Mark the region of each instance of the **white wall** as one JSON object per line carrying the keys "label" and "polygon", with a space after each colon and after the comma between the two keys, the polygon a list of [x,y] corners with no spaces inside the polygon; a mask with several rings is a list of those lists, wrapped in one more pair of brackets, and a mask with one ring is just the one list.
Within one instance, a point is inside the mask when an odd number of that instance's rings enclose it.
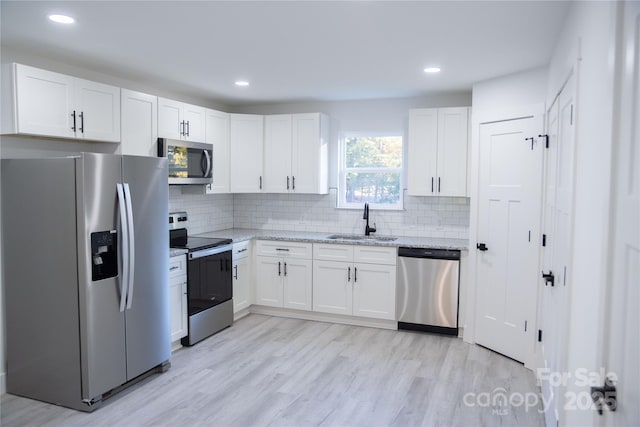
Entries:
{"label": "white wall", "polygon": [[[576,133],[573,250],[571,270],[574,276],[568,278],[570,289],[570,315],[568,351],[568,367],[572,376],[576,369],[583,368],[597,372],[599,368],[601,345],[598,340],[606,288],[606,262],[608,250],[609,198],[611,179],[613,88],[614,84],[613,62],[616,4],[612,2],[574,2],[552,58],[549,69],[548,103],[550,103],[561,88],[572,65],[579,62],[577,81],[575,116]],[[568,425],[594,425],[594,410],[570,410],[561,415],[560,423]],[[569,381],[568,393],[586,393],[589,387],[577,387],[573,381]]]}
{"label": "white wall", "polygon": [[485,111],[489,111],[498,108],[536,104],[544,102],[547,91],[547,79],[548,71],[547,67],[542,67],[536,69],[530,70],[476,83],[473,85],[472,96],[472,105],[474,114]]}

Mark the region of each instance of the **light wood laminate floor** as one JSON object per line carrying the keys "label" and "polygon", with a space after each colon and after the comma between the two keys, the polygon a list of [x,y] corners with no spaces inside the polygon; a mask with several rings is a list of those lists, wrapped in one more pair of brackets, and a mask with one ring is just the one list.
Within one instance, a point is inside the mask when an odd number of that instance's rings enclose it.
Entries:
{"label": "light wood laminate floor", "polygon": [[[544,426],[544,421],[538,406],[527,408],[519,399],[519,395],[530,399],[538,393],[533,373],[518,363],[476,345],[470,345],[457,338],[265,316],[253,314],[240,320],[231,327],[191,348],[184,348],[174,353],[170,371],[153,376],[106,401],[102,407],[89,414],[6,394],[1,400],[1,422],[2,426],[175,426],[209,425],[216,426],[302,426],[311,425],[344,426],[366,425],[375,426],[481,426],[507,425]],[[501,393],[512,397],[512,406],[489,401]]]}

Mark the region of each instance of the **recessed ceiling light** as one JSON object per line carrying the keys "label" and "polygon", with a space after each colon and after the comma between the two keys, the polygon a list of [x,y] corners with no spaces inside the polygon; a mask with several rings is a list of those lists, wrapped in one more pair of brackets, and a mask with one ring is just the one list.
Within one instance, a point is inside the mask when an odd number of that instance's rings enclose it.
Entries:
{"label": "recessed ceiling light", "polygon": [[425,68],[424,71],[426,73],[437,73],[441,71],[442,70],[438,67],[427,67],[429,68]]}
{"label": "recessed ceiling light", "polygon": [[75,19],[69,16],[57,14],[53,14],[48,16],[49,19],[54,22],[58,23],[67,24],[71,24],[75,22]]}
{"label": "recessed ceiling light", "polygon": [[244,81],[240,80],[235,82],[235,85],[243,87],[249,86],[250,83],[248,81]]}

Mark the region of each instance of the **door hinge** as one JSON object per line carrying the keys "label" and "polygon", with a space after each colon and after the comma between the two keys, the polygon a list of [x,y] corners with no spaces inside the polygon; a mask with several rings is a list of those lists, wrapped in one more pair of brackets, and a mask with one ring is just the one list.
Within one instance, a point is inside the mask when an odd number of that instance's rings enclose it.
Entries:
{"label": "door hinge", "polygon": [[542,246],[545,247],[546,247],[546,234],[543,234],[542,237]]}
{"label": "door hinge", "polygon": [[542,331],[540,328],[538,331],[538,342],[542,342]]}
{"label": "door hinge", "polygon": [[545,148],[549,149],[549,136],[548,134],[544,134],[542,135],[538,135],[539,138],[545,138]]}
{"label": "door hinge", "polygon": [[574,105],[572,104],[571,103],[570,119],[570,125],[573,125],[573,121]]}

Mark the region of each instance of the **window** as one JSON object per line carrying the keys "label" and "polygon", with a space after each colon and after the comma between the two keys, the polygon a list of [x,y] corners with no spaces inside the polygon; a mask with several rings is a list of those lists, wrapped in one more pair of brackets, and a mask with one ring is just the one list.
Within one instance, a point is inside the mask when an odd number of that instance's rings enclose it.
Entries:
{"label": "window", "polygon": [[343,136],[341,146],[340,171],[338,195],[338,207],[345,208],[359,208],[367,201],[372,208],[393,209],[402,209],[402,175],[403,147],[402,136],[376,135],[368,135],[359,134]]}

